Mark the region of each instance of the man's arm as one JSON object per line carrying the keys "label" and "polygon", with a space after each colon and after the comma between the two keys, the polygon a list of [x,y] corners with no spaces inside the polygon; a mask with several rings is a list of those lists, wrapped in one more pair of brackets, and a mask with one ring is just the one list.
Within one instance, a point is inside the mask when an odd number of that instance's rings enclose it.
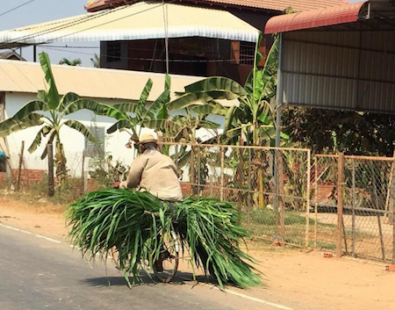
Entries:
{"label": "man's arm", "polygon": [[123,188],[128,188],[132,189],[133,188],[137,188],[140,183],[143,171],[145,167],[147,159],[141,158],[143,157],[138,157],[132,162],[128,176],[127,180],[121,183],[120,187]]}

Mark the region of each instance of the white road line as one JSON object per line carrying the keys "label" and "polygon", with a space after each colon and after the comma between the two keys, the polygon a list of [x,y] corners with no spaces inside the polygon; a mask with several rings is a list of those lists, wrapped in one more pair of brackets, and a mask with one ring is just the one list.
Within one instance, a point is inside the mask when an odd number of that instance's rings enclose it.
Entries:
{"label": "white road line", "polygon": [[[212,287],[215,289],[223,291],[237,296],[242,298],[250,300],[256,302],[268,305],[275,308],[285,310],[293,310],[293,309],[282,305],[266,301],[265,300],[253,297],[240,293],[227,289],[221,289],[217,287]],[[182,278],[183,280],[187,281],[191,280],[188,278]]]}
{"label": "white road line", "polygon": [[44,239],[51,242],[59,244],[62,243],[61,241],[46,237],[41,235],[35,234],[34,234],[30,232],[15,228],[14,227],[2,224],[0,224],[0,227],[2,227],[16,231],[31,235],[35,236],[36,237]]}
{"label": "white road line", "polygon": [[[240,293],[227,289],[225,289],[225,292],[238,296],[242,298],[249,299],[249,300],[264,304],[280,309],[285,310],[292,310],[294,309],[278,304],[269,302],[262,299],[260,299],[253,297]],[[219,288],[215,288],[218,289],[219,291]]]}

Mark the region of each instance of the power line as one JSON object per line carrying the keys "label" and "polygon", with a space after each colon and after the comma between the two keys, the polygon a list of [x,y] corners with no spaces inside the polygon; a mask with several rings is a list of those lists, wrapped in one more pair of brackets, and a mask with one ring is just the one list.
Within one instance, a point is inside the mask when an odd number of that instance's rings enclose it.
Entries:
{"label": "power line", "polygon": [[[126,5],[121,7],[109,10],[98,12],[100,13],[92,13],[85,15],[81,17],[80,21],[74,21],[67,24],[58,26],[50,29],[44,30],[41,32],[28,35],[6,42],[2,42],[3,46],[10,43],[19,43],[16,41],[24,40],[26,41],[32,38],[42,35],[61,30],[65,29],[92,19],[98,18],[105,15],[114,13],[127,8],[134,4],[129,4],[131,5]],[[84,29],[80,30],[54,38],[44,43],[51,43],[59,39],[83,32],[105,25],[133,16],[155,9],[163,5],[159,3],[159,5],[137,12],[100,24]],[[178,0],[174,0],[169,3],[177,1]],[[29,45],[35,45],[34,43],[32,44],[26,44]],[[0,43],[0,50],[2,46]]]}
{"label": "power line", "polygon": [[27,2],[26,2],[11,9],[2,13],[0,13],[0,17],[7,14],[20,8],[27,5],[28,4],[32,3],[33,2],[37,0],[31,0]]}

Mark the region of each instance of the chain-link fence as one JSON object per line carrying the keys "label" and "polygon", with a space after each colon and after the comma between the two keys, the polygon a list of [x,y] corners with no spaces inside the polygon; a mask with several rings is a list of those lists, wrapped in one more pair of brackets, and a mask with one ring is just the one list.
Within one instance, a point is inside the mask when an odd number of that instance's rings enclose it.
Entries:
{"label": "chain-link fence", "polygon": [[182,183],[184,194],[205,197],[212,197],[233,202],[237,205],[241,213],[244,224],[251,230],[255,237],[264,238],[280,244],[286,243],[302,246],[308,245],[309,230],[311,221],[309,217],[310,205],[309,188],[310,150],[236,146],[210,145],[194,144],[196,145],[164,144],[162,148],[164,153],[170,155],[174,160],[182,175]]}
{"label": "chain-link fence", "polygon": [[[344,156],[344,166],[339,165],[338,156],[326,155],[316,155],[314,158],[312,183],[315,226],[314,233],[314,243],[317,248],[334,249],[340,242],[344,253],[363,258],[369,258],[387,261],[393,261],[395,257],[394,252],[394,238],[395,234],[394,223],[394,175],[395,163],[394,158],[350,156]],[[338,213],[338,177],[341,172],[344,177],[344,183],[340,185],[343,190],[343,198],[342,215]],[[339,224],[341,227],[341,237],[339,237]],[[342,220],[338,219],[340,215]]]}

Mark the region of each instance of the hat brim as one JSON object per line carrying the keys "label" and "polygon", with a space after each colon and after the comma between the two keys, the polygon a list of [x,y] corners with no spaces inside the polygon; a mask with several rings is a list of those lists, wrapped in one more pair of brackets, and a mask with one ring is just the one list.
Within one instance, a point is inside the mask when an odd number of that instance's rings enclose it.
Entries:
{"label": "hat brim", "polygon": [[156,139],[146,139],[148,140],[144,140],[137,143],[138,145],[142,145],[148,143],[156,143],[159,141]]}

